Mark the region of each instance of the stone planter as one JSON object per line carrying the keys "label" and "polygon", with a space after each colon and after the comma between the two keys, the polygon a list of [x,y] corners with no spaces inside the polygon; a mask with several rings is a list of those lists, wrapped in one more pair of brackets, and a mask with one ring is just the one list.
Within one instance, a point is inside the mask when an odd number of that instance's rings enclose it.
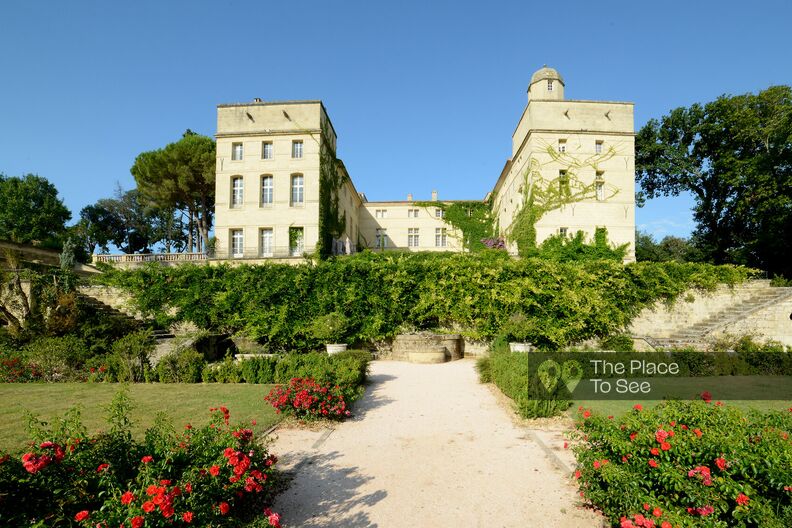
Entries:
{"label": "stone planter", "polygon": [[509,342],[510,352],[532,352],[534,349],[533,344],[529,343]]}
{"label": "stone planter", "polygon": [[333,355],[331,354],[336,354],[347,350],[347,344],[326,344],[326,349],[328,354]]}

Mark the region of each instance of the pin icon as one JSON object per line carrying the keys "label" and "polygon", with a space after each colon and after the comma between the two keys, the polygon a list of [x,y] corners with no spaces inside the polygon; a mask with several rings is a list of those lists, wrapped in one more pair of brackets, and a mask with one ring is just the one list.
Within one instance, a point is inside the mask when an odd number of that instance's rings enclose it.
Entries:
{"label": "pin icon", "polygon": [[548,393],[552,393],[554,390],[562,373],[562,370],[558,363],[551,359],[548,359],[539,365],[537,372],[540,380]]}
{"label": "pin icon", "polygon": [[579,362],[574,360],[569,360],[564,362],[561,373],[561,380],[565,385],[570,394],[572,393],[579,383],[582,377],[582,369]]}

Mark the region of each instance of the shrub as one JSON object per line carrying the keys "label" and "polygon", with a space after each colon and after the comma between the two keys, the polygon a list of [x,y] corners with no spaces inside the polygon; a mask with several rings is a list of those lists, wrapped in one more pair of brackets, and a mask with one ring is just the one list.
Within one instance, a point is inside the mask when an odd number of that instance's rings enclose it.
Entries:
{"label": "shrub", "polygon": [[202,377],[202,372],[206,364],[206,362],[201,354],[191,347],[184,347],[173,352],[161,358],[156,367],[159,381],[163,383],[196,383],[201,381]]}
{"label": "shrub", "polygon": [[275,370],[278,360],[276,356],[267,356],[265,357],[256,357],[243,359],[238,363],[241,380],[247,383],[270,384],[275,382]]}
{"label": "shrub", "polygon": [[481,356],[476,361],[476,368],[479,375],[479,379],[481,383],[490,383],[493,381],[492,370],[492,359],[488,356]]}
{"label": "shrub", "polygon": [[735,408],[698,401],[667,401],[649,411],[638,407],[618,421],[580,408],[576,437],[579,441],[575,449],[579,466],[575,474],[584,497],[593,505],[601,509],[611,522],[623,526],[647,526],[644,517],[651,519],[658,526],[739,526],[784,527],[792,525],[792,452],[792,412],[744,413]]}
{"label": "shrub", "polygon": [[163,323],[188,320],[201,328],[219,332],[245,334],[274,351],[315,349],[324,343],[306,331],[317,318],[337,311],[349,320],[345,336],[348,341],[377,341],[393,337],[403,325],[425,330],[448,327],[482,339],[494,339],[511,314],[522,312],[535,329],[529,340],[538,346],[558,348],[574,343],[619,332],[645,306],[657,300],[671,300],[689,288],[710,289],[721,283],[736,284],[749,276],[751,271],[740,267],[670,262],[642,262],[625,265],[616,261],[557,262],[533,258],[514,260],[503,252],[491,251],[474,254],[374,254],[366,252],[313,265],[208,266],[148,267],[133,271],[111,270],[96,279],[131,292],[138,308]]}
{"label": "shrub", "polygon": [[274,387],[265,398],[276,410],[278,414],[283,414],[306,420],[322,418],[333,419],[343,419],[351,415],[344,397],[343,390],[337,385],[327,382],[319,382],[310,378],[292,378],[287,386]]}
{"label": "shrub", "polygon": [[604,350],[610,350],[618,352],[634,352],[634,344],[632,338],[627,334],[614,334],[605,338],[600,341],[600,347]]}
{"label": "shrub", "polygon": [[514,402],[518,413],[525,418],[530,418],[554,416],[569,408],[572,402],[561,397],[556,398],[548,397],[537,376],[532,376],[531,372],[536,371],[536,365],[531,366],[534,355],[516,352],[511,352],[505,342],[501,341],[494,346],[488,361],[489,366],[488,370],[492,380],[505,395],[511,398]]}
{"label": "shrub", "polygon": [[14,383],[36,381],[42,379],[43,375],[41,371],[36,365],[32,365],[28,363],[24,355],[16,346],[0,342],[0,383]]}
{"label": "shrub", "polygon": [[27,362],[40,370],[44,379],[48,381],[61,381],[73,379],[89,357],[89,351],[84,341],[75,336],[68,335],[60,337],[40,337],[27,344],[24,350]]}
{"label": "shrub", "polygon": [[501,327],[501,334],[510,341],[515,342],[525,342],[531,339],[536,333],[538,329],[534,325],[532,321],[521,312],[518,312],[511,315]]}
{"label": "shrub", "polygon": [[114,343],[112,347],[112,353],[109,359],[111,372],[114,379],[121,382],[140,382],[145,381],[147,375],[151,369],[149,361],[149,357],[155,346],[153,338],[149,330],[139,330],[123,337]]}
{"label": "shrub", "polygon": [[257,526],[279,526],[279,516],[263,509],[271,504],[277,475],[274,471],[275,458],[257,441],[252,430],[243,425],[230,425],[228,408],[214,409],[212,423],[202,428],[187,428],[178,434],[168,422],[160,418],[141,443],[131,436],[127,414],[130,401],[122,395],[113,401],[109,418],[110,432],[88,438],[75,413],[52,429],[36,428],[32,450],[19,457],[0,457],[0,518],[5,526],[113,526],[152,527],[190,524],[196,526],[236,527],[253,523]]}
{"label": "shrub", "polygon": [[338,312],[332,312],[328,314],[318,317],[312,321],[309,331],[312,336],[319,341],[326,343],[338,343],[342,341],[348,326],[348,319],[342,314]]}

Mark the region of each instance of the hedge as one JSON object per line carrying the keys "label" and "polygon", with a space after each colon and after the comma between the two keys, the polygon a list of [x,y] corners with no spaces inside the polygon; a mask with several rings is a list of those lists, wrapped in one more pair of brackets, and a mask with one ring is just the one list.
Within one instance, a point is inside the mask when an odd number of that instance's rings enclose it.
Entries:
{"label": "hedge", "polygon": [[244,334],[275,350],[313,350],[322,344],[308,332],[314,319],[334,311],[348,317],[347,342],[368,342],[390,338],[405,328],[425,329],[450,328],[474,338],[490,339],[498,334],[502,323],[515,313],[523,313],[532,321],[530,341],[545,347],[556,348],[590,338],[610,335],[625,327],[641,308],[659,299],[670,300],[689,288],[711,289],[720,283],[735,284],[748,278],[752,271],[741,267],[676,262],[623,264],[611,261],[559,262],[537,259],[514,259],[499,250],[473,254],[367,253],[297,266],[278,264],[229,266],[186,265],[170,268],[155,264],[133,271],[109,270],[97,280],[130,292],[140,310],[156,318],[161,325],[186,320],[206,330]]}

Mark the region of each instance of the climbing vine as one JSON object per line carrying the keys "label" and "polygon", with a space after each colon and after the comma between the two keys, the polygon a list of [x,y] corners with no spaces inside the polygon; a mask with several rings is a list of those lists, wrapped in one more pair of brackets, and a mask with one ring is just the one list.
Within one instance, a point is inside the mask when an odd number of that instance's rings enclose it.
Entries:
{"label": "climbing vine", "polygon": [[339,197],[340,191],[348,176],[342,169],[341,163],[336,156],[335,150],[329,140],[330,132],[326,122],[322,127],[322,136],[320,146],[319,205],[319,214],[318,225],[319,235],[316,250],[320,260],[332,256],[333,248],[333,240],[341,237],[346,227],[346,217],[339,210]]}
{"label": "climbing vine", "polygon": [[417,206],[427,208],[437,208],[443,210],[443,218],[446,223],[456,229],[462,235],[457,235],[452,232],[447,235],[461,240],[463,250],[471,252],[476,252],[487,248],[483,241],[493,237],[495,230],[490,201],[461,201],[449,203],[430,201],[428,202],[415,202]]}
{"label": "climbing vine", "polygon": [[545,214],[551,211],[576,202],[597,198],[597,186],[601,184],[603,190],[601,199],[606,200],[618,194],[618,189],[612,185],[606,185],[604,181],[596,179],[589,184],[584,183],[578,176],[580,169],[593,168],[595,173],[599,172],[600,164],[614,157],[617,153],[614,147],[610,146],[606,151],[581,160],[566,152],[559,152],[549,144],[545,149],[549,155],[554,166],[560,165],[559,176],[555,178],[545,178],[542,173],[543,164],[533,157],[529,157],[520,190],[522,197],[522,205],[513,217],[513,221],[507,233],[508,241],[516,243],[520,256],[529,255],[537,247],[536,225]]}

